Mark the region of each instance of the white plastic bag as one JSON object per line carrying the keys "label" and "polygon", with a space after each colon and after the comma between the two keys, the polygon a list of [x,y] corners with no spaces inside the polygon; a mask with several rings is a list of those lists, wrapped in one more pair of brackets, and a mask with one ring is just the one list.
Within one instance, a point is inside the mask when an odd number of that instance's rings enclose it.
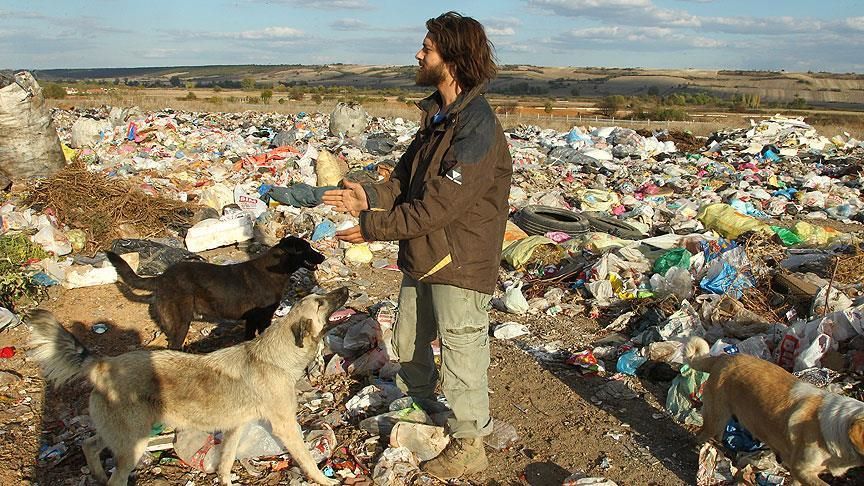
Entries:
{"label": "white plastic bag", "polygon": [[29,72],[16,73],[11,79],[0,75],[0,174],[14,180],[36,176],[47,177],[66,165],[65,158],[62,151],[60,141],[40,86]]}
{"label": "white plastic bag", "polygon": [[817,366],[822,357],[832,346],[832,341],[831,337],[825,334],[820,334],[810,345],[800,352],[795,361],[794,371],[796,372]]}
{"label": "white plastic bag", "polygon": [[331,135],[336,136],[343,135],[349,137],[357,136],[365,131],[367,123],[367,114],[361,105],[354,103],[349,104],[340,101],[337,105],[331,115],[330,119],[329,128]]}
{"label": "white plastic bag", "polygon": [[524,314],[530,309],[527,301],[521,291],[523,284],[521,281],[511,285],[506,288],[503,302],[506,310],[511,313],[518,314]]}

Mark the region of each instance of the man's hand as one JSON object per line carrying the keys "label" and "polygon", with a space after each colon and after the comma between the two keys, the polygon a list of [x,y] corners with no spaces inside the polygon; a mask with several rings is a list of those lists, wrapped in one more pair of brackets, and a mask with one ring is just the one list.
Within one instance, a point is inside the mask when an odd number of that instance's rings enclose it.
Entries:
{"label": "man's hand", "polygon": [[350,228],[336,232],[335,236],[338,240],[345,241],[351,243],[362,243],[366,241],[363,237],[359,226],[355,226]]}
{"label": "man's hand", "polygon": [[361,211],[369,209],[368,202],[365,191],[361,184],[343,180],[341,185],[346,189],[335,189],[324,192],[322,199],[323,203],[333,206],[334,210],[341,212],[349,212],[352,216],[357,217]]}

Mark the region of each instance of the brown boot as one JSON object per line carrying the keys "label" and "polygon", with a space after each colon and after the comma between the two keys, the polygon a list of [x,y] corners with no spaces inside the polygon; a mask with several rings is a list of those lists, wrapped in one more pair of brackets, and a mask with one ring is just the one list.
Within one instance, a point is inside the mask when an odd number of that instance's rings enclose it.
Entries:
{"label": "brown boot", "polygon": [[470,474],[486,470],[488,464],[482,436],[473,438],[452,438],[446,448],[436,457],[421,465],[421,470],[431,475],[443,480],[458,478]]}

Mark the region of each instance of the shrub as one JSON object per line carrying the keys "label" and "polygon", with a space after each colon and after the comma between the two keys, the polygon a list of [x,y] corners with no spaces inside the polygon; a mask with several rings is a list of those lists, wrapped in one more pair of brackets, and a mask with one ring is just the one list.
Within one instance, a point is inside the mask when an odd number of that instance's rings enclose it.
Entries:
{"label": "shrub", "polygon": [[66,90],[58,84],[54,83],[45,83],[42,87],[43,96],[47,99],[61,99],[65,98],[66,94]]}

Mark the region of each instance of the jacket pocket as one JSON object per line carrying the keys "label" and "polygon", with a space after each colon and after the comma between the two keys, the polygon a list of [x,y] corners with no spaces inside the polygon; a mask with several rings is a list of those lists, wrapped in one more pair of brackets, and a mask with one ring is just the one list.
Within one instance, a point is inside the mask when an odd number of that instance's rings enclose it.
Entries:
{"label": "jacket pocket", "polygon": [[462,256],[457,245],[452,233],[453,231],[449,225],[444,228],[445,239],[446,238],[448,250],[451,256],[453,267],[454,265],[454,270],[461,270],[462,264]]}

